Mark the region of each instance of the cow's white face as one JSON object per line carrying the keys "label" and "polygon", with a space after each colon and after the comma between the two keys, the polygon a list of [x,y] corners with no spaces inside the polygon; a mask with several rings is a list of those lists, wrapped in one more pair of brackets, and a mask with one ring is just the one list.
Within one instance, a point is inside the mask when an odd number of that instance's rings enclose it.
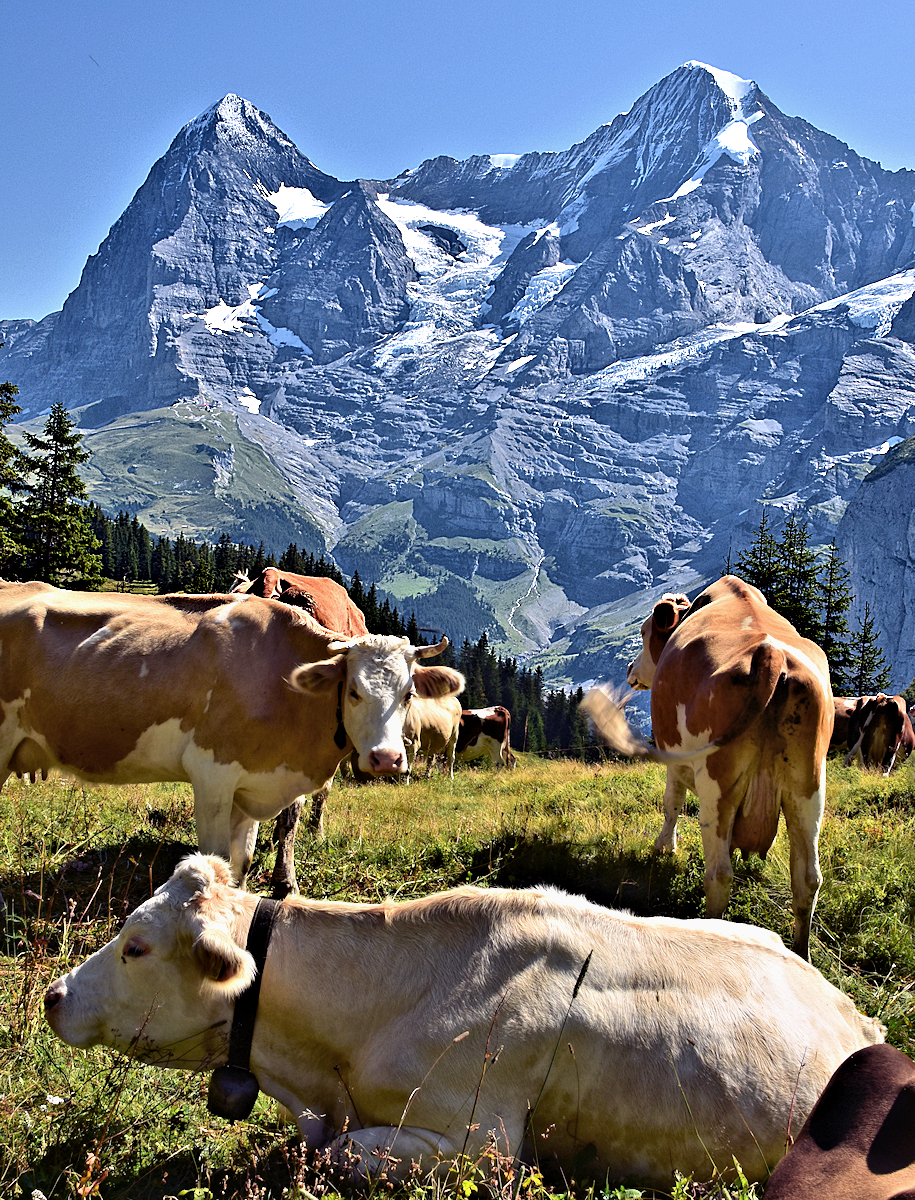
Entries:
{"label": "cow's white face", "polygon": [[234,999],[252,980],[255,968],[250,955],[235,944],[230,934],[232,913],[213,913],[207,903],[207,890],[214,882],[231,883],[228,867],[222,860],[196,855],[184,860],[169,881],[132,913],[115,939],[49,987],[44,999],[46,1019],[56,1034],[68,1044],[85,1047],[101,1043],[164,1067],[199,1068],[218,1065],[225,1057]]}
{"label": "cow's white face", "polygon": [[408,768],[403,732],[412,698],[417,695],[441,697],[458,694],[464,687],[463,675],[447,667],[424,667],[417,665],[419,659],[441,653],[447,644],[447,639],[436,646],[415,647],[406,639],[380,635],[370,635],[331,645],[329,649],[341,651],[335,659],[301,666],[291,675],[290,684],[298,690],[309,691],[341,684],[341,707],[344,729],[357,750],[359,771],[376,776],[405,774]]}

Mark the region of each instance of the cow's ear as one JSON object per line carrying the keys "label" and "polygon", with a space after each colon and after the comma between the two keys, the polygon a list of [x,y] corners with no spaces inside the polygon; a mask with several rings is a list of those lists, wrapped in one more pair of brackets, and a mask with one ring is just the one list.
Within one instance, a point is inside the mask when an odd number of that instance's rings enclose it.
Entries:
{"label": "cow's ear", "polygon": [[654,607],[652,616],[655,627],[660,633],[668,633],[674,629],[690,606],[690,602],[685,595],[680,594],[675,596],[669,595],[664,596]]}
{"label": "cow's ear", "polygon": [[216,856],[210,855],[194,854],[186,857],[180,861],[171,878],[160,890],[166,890],[174,887],[175,882],[187,890],[189,896],[207,895],[214,884],[233,885],[233,880],[230,868],[226,861]]}
{"label": "cow's ear", "polygon": [[464,690],[466,682],[462,673],[452,668],[441,666],[432,666],[428,667],[415,667],[412,677],[415,690],[418,695],[428,698],[443,698],[449,696],[455,696]]}
{"label": "cow's ear", "polygon": [[304,664],[291,672],[289,679],[290,686],[295,690],[305,693],[313,693],[337,684],[346,679],[346,654],[340,654],[331,659],[309,664]]}
{"label": "cow's ear", "polygon": [[256,967],[252,956],[235,944],[227,934],[215,927],[207,925],[193,943],[192,955],[203,976],[203,990],[212,994],[217,994],[227,999],[233,999],[248,987],[256,975]]}

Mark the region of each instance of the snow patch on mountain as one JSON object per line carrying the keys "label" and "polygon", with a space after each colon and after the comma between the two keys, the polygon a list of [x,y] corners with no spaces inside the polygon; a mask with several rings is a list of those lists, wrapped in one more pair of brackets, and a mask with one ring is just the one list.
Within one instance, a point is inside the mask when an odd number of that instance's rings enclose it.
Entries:
{"label": "snow patch on mountain", "polygon": [[[397,225],[420,280],[407,286],[411,316],[402,330],[388,338],[375,354],[376,365],[386,370],[395,369],[404,359],[429,350],[432,345],[473,334],[473,349],[465,348],[462,356],[470,367],[484,362],[499,335],[490,330],[476,328],[484,308],[486,295],[505,261],[521,240],[531,232],[546,232],[538,225],[487,225],[472,211],[440,211],[419,203],[391,199],[384,193],[377,200],[378,206]],[[452,230],[466,248],[457,258],[448,253],[421,227],[430,225]],[[546,304],[550,285],[555,284],[551,296],[563,282],[544,278],[541,290]],[[532,297],[529,306],[532,313],[537,300]]]}
{"label": "snow patch on mountain", "polygon": [[[250,337],[254,337],[254,322],[266,336],[272,345],[294,347],[313,357],[313,351],[294,333],[288,329],[275,327],[261,314],[260,307],[255,301],[266,299],[277,294],[277,289],[267,289],[263,283],[248,284],[249,300],[235,306],[231,306],[222,301],[201,315],[208,330],[215,334],[231,334],[240,333]],[[199,314],[188,314],[193,318]]]}
{"label": "snow patch on mountain", "polygon": [[264,192],[266,199],[276,208],[278,215],[277,226],[285,226],[293,229],[312,228],[319,222],[330,206],[316,199],[308,188],[300,187],[292,187],[282,184],[275,193]]}
{"label": "snow patch on mountain", "polygon": [[741,78],[732,73],[695,60],[690,60],[683,65],[690,69],[703,69],[712,75],[720,89],[724,92],[731,102],[735,112],[740,111],[744,102],[757,86],[754,81]]}
{"label": "snow patch on mountain", "polygon": [[578,268],[579,264],[561,262],[556,265],[544,268],[531,277],[522,298],[507,315],[506,322],[513,322],[517,324],[523,324],[535,313],[545,306],[565,285]]}
{"label": "snow patch on mountain", "polygon": [[846,294],[817,306],[809,311],[816,312],[828,312],[847,305],[849,318],[854,325],[861,328],[873,330],[875,338],[887,336],[894,319],[904,303],[915,293],[915,269],[908,269],[894,275]]}

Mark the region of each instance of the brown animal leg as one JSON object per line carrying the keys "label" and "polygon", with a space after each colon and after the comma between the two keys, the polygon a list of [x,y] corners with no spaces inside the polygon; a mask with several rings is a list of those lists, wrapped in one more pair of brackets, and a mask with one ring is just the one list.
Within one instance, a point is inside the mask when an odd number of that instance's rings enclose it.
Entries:
{"label": "brown animal leg", "polygon": [[297,894],[299,889],[296,881],[294,859],[294,850],[295,834],[304,800],[300,797],[278,814],[275,824],[274,839],[277,844],[275,863],[271,881],[273,899],[283,900],[288,894]]}
{"label": "brown animal leg", "polygon": [[312,795],[311,802],[311,808],[308,823],[308,829],[315,838],[323,841],[324,835],[324,816],[326,803],[330,790],[329,784]]}

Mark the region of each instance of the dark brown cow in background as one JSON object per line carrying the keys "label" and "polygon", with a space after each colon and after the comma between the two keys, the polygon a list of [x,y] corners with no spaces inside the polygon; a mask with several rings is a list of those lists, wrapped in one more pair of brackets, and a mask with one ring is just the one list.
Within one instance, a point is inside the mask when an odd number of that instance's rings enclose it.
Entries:
{"label": "dark brown cow in background", "polygon": [[480,709],[463,709],[457,743],[456,757],[462,761],[472,761],[482,758],[488,758],[494,768],[515,768],[516,761],[510,747],[511,713],[503,705]]}
{"label": "dark brown cow in background", "polygon": [[834,697],[834,722],[833,731],[830,741],[830,749],[848,749],[848,733],[850,720],[857,705],[861,702],[862,698],[848,697]]}
{"label": "dark brown cow in background", "polygon": [[[368,633],[364,615],[357,605],[352,601],[344,587],[328,577],[311,577],[283,571],[275,567],[266,567],[251,580],[244,573],[238,572],[232,593],[249,593],[282,602],[305,610],[324,628],[348,638],[361,636]],[[274,839],[277,845],[277,854],[274,872],[274,894],[282,894],[281,880],[294,878],[292,855],[297,827],[304,802],[300,797],[279,814],[275,822]],[[308,828],[317,837],[323,837],[325,809],[330,786],[322,789],[312,797]]]}
{"label": "dark brown cow in background", "polygon": [[856,1050],[836,1069],[792,1147],[773,1172],[765,1191],[765,1200],[909,1200],[915,1196],[915,1062],[890,1044],[882,1043]]}
{"label": "dark brown cow in background", "polygon": [[860,698],[850,717],[848,731],[848,752],[844,760],[847,767],[856,758],[860,766],[880,768],[887,777],[897,761],[902,763],[915,746],[915,736],[903,697],[899,695],[890,697],[880,692],[877,696]]}

